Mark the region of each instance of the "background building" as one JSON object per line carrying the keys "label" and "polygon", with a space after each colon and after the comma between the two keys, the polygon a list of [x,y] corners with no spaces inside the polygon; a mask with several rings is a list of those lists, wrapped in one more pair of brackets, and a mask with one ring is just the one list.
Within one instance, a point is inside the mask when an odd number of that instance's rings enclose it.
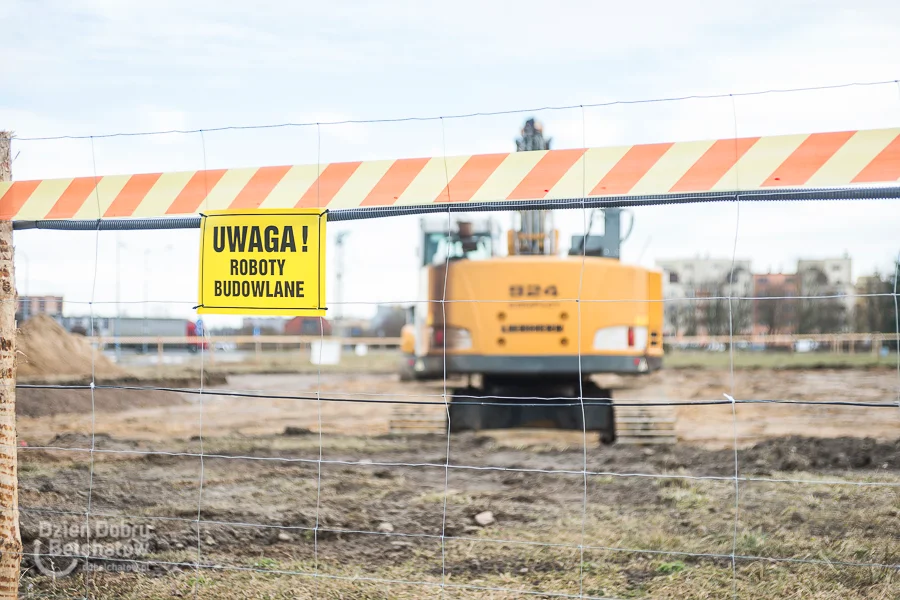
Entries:
{"label": "background building", "polygon": [[751,324],[751,312],[749,301],[740,299],[733,300],[730,307],[727,297],[744,298],[751,296],[753,283],[749,260],[738,260],[715,258],[694,258],[686,259],[659,260],[656,265],[664,271],[663,282],[663,291],[666,301],[665,310],[666,334],[675,336],[712,335],[727,335],[731,330],[731,322],[733,317],[735,333],[749,331]]}
{"label": "background building", "polygon": [[[798,260],[795,273],[752,274],[749,260],[736,260],[732,274],[732,260],[727,258],[704,258],[660,260],[656,263],[664,272],[664,296],[666,300],[666,334],[672,336],[725,335],[733,333],[788,334],[834,333],[851,330],[862,317],[871,328],[884,319],[880,315],[883,310],[870,301],[861,309],[856,297],[856,288],[852,282],[852,262],[849,256],[833,258]],[[860,279],[862,286],[883,288],[885,283]],[[865,316],[855,316],[862,310],[878,313]],[[730,307],[728,297],[733,298]]]}
{"label": "background building", "polygon": [[56,318],[64,328],[73,333],[90,334],[92,330],[94,335],[105,337],[175,337],[187,335],[188,319],[174,318],[104,317],[76,316],[60,316]]}
{"label": "background building", "polygon": [[287,335],[299,335],[316,336],[321,335],[328,336],[332,334],[332,326],[329,321],[321,317],[295,317],[286,322],[283,332]]}
{"label": "background building", "polygon": [[280,335],[285,333],[285,329],[288,319],[280,317],[247,317],[242,320],[242,326],[239,332],[251,334],[257,329],[261,335]]}
{"label": "background building", "polygon": [[17,303],[16,318],[18,322],[23,322],[34,316],[41,314],[45,314],[57,318],[62,316],[63,310],[63,296],[18,296]]}
{"label": "background building", "polygon": [[378,306],[376,314],[371,320],[368,335],[375,337],[400,337],[401,331],[407,320],[407,310],[401,306]]}

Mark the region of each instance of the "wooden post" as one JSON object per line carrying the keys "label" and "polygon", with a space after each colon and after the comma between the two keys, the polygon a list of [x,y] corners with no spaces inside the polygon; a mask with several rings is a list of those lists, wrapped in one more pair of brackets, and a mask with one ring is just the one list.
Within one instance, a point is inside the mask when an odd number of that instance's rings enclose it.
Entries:
{"label": "wooden post", "polygon": [[[18,496],[16,414],[15,406],[16,392],[16,299],[12,221],[3,219],[0,223],[0,512],[0,599],[17,599],[22,547],[19,525]],[[11,181],[11,133],[0,131],[0,181]]]}

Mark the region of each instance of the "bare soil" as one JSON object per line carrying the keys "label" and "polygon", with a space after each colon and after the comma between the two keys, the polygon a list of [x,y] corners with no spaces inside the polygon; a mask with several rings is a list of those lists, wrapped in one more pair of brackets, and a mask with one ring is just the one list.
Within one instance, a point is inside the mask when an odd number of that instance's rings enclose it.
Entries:
{"label": "bare soil", "polygon": [[[67,390],[63,393],[56,389],[32,388],[20,388],[17,392],[16,412],[19,417],[37,418],[61,414],[83,415],[91,412],[92,402],[92,393],[90,389],[81,389]],[[149,391],[138,394],[128,390],[104,390],[94,394],[93,403],[94,409],[100,413],[116,412],[154,407],[185,405],[185,400],[178,395],[159,391]]]}
{"label": "bare soil", "polygon": [[[305,428],[329,433],[368,435],[387,434],[396,401],[435,402],[433,406],[418,407],[423,415],[443,416],[443,384],[399,382],[396,376],[381,374],[305,374],[237,375],[229,377],[227,385],[208,380],[202,396],[144,390],[121,393],[107,389],[95,389],[94,400],[98,406],[147,408],[105,413],[94,418],[96,430],[124,439],[153,439],[185,438],[198,434],[202,411],[204,435],[259,435],[281,433],[287,425]],[[823,437],[866,436],[881,440],[893,440],[900,436],[900,409],[823,405],[824,400],[876,403],[896,403],[899,377],[894,369],[831,370],[765,370],[736,371],[732,393],[730,372],[717,370],[679,370],[655,374],[645,378],[618,380],[613,398],[620,402],[683,402],[724,401],[726,393],[740,399],[785,400],[809,404],[739,404],[733,414],[731,405],[680,406],[676,409],[679,440],[708,447],[733,447],[736,427],[739,446],[744,447],[762,440],[793,435]],[[83,400],[62,415],[51,409],[39,413],[48,417],[32,420],[27,407],[19,423],[20,437],[46,439],[60,432],[90,433],[91,425],[90,403]],[[492,435],[511,445],[545,444],[557,449],[583,445],[581,432],[530,430],[492,431]],[[68,404],[76,394],[62,390],[40,395],[47,406]],[[266,398],[238,397],[216,394],[224,390],[273,396]],[[365,404],[316,400],[317,394],[326,399],[366,400]],[[164,382],[170,387],[191,387],[187,381]]]}
{"label": "bare soil", "polygon": [[[24,561],[23,597],[64,598],[88,593],[92,598],[518,598],[523,593],[623,598],[731,598],[735,585],[740,597],[897,598],[900,581],[900,408],[815,406],[824,399],[895,403],[899,380],[895,370],[736,372],[702,370],[670,372],[623,384],[615,394],[619,400],[709,400],[723,397],[802,400],[812,405],[691,406],[677,409],[680,444],[669,447],[602,447],[575,431],[494,431],[444,435],[388,435],[392,399],[442,401],[440,385],[401,383],[386,375],[281,375],[232,377],[226,388],[295,398],[247,398],[211,393],[176,396],[177,403],[94,414],[93,437],[89,412],[19,418],[19,434],[30,445],[20,450],[21,533],[28,553],[60,533],[58,542],[85,542],[85,514],[90,504],[93,555],[107,555],[91,562],[89,574],[81,563],[71,576],[55,579],[42,575],[32,556]],[[141,526],[140,535],[122,540],[96,524]],[[735,497],[735,422],[738,434],[739,496]],[[473,517],[489,510],[496,521],[483,527]],[[366,403],[317,401],[317,397],[374,400]]]}

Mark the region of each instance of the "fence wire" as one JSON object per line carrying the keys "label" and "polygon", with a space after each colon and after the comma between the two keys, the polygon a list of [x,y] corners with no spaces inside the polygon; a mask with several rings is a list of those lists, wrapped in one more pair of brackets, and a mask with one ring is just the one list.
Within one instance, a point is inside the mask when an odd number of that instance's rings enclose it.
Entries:
{"label": "fence wire", "polygon": [[895,79],[873,81],[845,82],[827,85],[787,88],[778,88],[729,93],[709,94],[697,94],[649,99],[616,100],[596,103],[569,105],[543,106],[538,108],[475,112],[451,115],[437,116],[363,119],[350,119],[331,121],[289,122],[255,125],[231,125],[202,129],[177,129],[136,132],[119,132],[89,135],[61,135],[33,137],[16,137],[17,140],[26,142],[59,140],[96,139],[111,137],[141,137],[174,134],[200,134],[225,131],[290,128],[299,127],[306,128],[353,124],[397,123],[416,121],[438,121],[490,116],[572,110],[577,109],[610,107],[620,105],[666,103],[705,99],[727,99],[732,100],[737,97],[745,97],[843,89],[858,87],[900,86],[900,81]]}
{"label": "fence wire", "polygon": [[[732,293],[702,297],[584,299],[586,249],[583,244],[577,297],[532,302],[575,303],[578,312],[578,393],[574,396],[538,396],[468,395],[450,390],[447,363],[447,306],[470,303],[510,303],[509,299],[447,299],[450,254],[445,258],[441,298],[390,302],[331,302],[335,305],[439,304],[443,330],[441,393],[382,393],[371,391],[323,390],[321,355],[317,361],[314,390],[224,389],[205,385],[209,364],[205,343],[200,345],[200,381],[197,387],[109,384],[98,381],[96,368],[98,345],[92,346],[89,384],[17,384],[18,390],[91,391],[90,447],[46,443],[19,447],[19,453],[85,453],[90,461],[85,510],[69,510],[51,503],[58,498],[39,496],[41,506],[21,505],[19,513],[84,519],[89,551],[92,519],[113,518],[130,522],[152,521],[178,523],[196,528],[196,559],[182,561],[156,557],[143,560],[86,552],[79,555],[85,564],[130,564],[169,573],[176,569],[194,571],[191,594],[201,596],[203,573],[236,573],[284,576],[313,581],[313,598],[322,596],[321,581],[368,583],[436,591],[442,598],[449,592],[611,600],[621,597],[588,589],[593,565],[585,552],[601,552],[642,557],[676,557],[729,565],[732,598],[740,597],[743,564],[808,565],[823,569],[875,569],[893,572],[900,570],[900,562],[832,559],[824,555],[780,556],[739,551],[741,529],[742,491],[755,484],[820,487],[897,492],[900,481],[873,474],[856,478],[756,476],[741,472],[739,406],[885,408],[894,411],[900,407],[900,312],[895,271],[893,293],[858,294],[858,298],[893,298],[898,349],[897,401],[740,397],[735,376],[735,302],[845,299],[841,294],[760,296]],[[582,313],[600,309],[606,303],[669,303],[728,301],[728,393],[713,398],[673,400],[655,396],[613,402],[616,407],[650,407],[693,408],[730,407],[732,474],[668,472],[589,468],[594,461],[588,436],[586,407],[609,406],[613,398],[586,394],[583,386]],[[589,518],[617,518],[591,510],[590,486],[605,478],[630,482],[696,482],[728,485],[734,490],[729,540],[730,551],[698,551],[674,546],[592,543]],[[477,536],[448,530],[448,510],[452,501],[451,476],[456,473],[502,473],[575,478],[580,482],[577,499],[559,498],[578,506],[577,542],[493,537],[486,528]],[[522,407],[547,406],[581,408],[580,468],[521,466],[515,456],[494,464],[469,464],[453,461],[451,405]],[[323,491],[323,467],[432,470],[440,475],[440,527],[427,532],[368,529],[331,525],[325,518],[328,508]],[[367,457],[367,438],[363,438],[354,458],[325,457],[323,405],[374,405],[442,407],[446,418],[441,460],[373,460]],[[305,465],[315,469],[315,509],[312,524],[213,518],[221,512],[208,478],[207,462]],[[315,457],[216,452],[210,449],[204,415],[222,398],[316,403]],[[95,394],[109,390],[171,393],[198,398],[198,451],[108,447],[98,442]],[[196,510],[190,514],[142,514],[156,509],[152,506],[113,511],[98,509],[94,501],[96,457],[166,457],[199,461]],[[426,209],[447,214],[447,237],[452,234],[452,215],[464,211],[560,208],[581,209],[586,235],[589,210],[599,207],[667,204],[659,198],[587,199],[584,154],[582,158],[582,198],[540,203],[501,203],[455,204],[447,163],[446,121],[474,116],[510,114],[524,111],[502,111],[440,117],[417,117],[324,123],[287,123],[247,127],[231,126],[201,130],[16,138],[28,142],[64,139],[90,139],[95,180],[97,176],[93,138],[187,133],[201,136],[204,173],[207,165],[205,132],[247,129],[316,127],[318,174],[322,171],[321,138],[323,126],[350,123],[373,123],[434,120],[440,123],[448,205]],[[449,542],[544,550],[561,549],[577,553],[578,567],[572,569],[570,590],[549,588],[541,578],[524,585],[487,585],[482,576],[461,583],[449,563]],[[325,572],[322,567],[330,559],[321,552],[325,536],[369,536],[373,538],[428,541],[440,543],[440,576],[407,578],[372,573],[348,575]],[[202,532],[211,526],[310,534],[313,547],[312,570],[224,564],[210,559]],[[860,197],[900,197],[900,188],[879,191],[815,190],[696,195],[669,199],[673,203],[724,201],[735,203],[735,217],[731,274],[737,267],[741,203],[759,200],[826,200],[859,193]],[[66,301],[89,308],[92,339],[95,331],[95,307],[114,303],[96,298],[100,231],[108,229],[137,229],[137,223],[104,219],[88,222],[30,222],[17,224],[17,229],[82,229],[96,232],[91,301]],[[735,142],[738,138],[735,96],[790,92],[794,89],[541,108],[534,111],[581,109],[582,146],[586,146],[586,107],[705,98],[731,99]],[[398,215],[415,209],[378,209],[344,214],[341,218],[378,218]],[[96,577],[84,567],[83,599],[100,595]],[[22,557],[68,560],[72,554],[35,551]],[[193,220],[155,220],[151,225],[162,227],[192,227]],[[893,82],[850,83],[802,90],[897,84]],[[114,304],[189,304],[193,301],[118,301]],[[319,324],[320,353],[325,339],[324,325]],[[317,182],[316,205],[322,206]],[[94,187],[100,213],[100,190]],[[232,514],[247,514],[238,507]]]}

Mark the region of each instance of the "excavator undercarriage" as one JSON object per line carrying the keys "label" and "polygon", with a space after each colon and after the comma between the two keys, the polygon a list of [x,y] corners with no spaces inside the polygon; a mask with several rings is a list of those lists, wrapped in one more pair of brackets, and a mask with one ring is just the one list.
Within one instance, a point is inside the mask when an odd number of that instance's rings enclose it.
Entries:
{"label": "excavator undercarriage", "polygon": [[570,379],[558,380],[547,377],[530,378],[518,376],[484,378],[482,387],[455,388],[449,408],[449,426],[451,432],[473,430],[530,427],[599,432],[601,443],[613,443],[616,437],[614,417],[610,389],[602,389],[590,380],[583,381],[580,385]]}

